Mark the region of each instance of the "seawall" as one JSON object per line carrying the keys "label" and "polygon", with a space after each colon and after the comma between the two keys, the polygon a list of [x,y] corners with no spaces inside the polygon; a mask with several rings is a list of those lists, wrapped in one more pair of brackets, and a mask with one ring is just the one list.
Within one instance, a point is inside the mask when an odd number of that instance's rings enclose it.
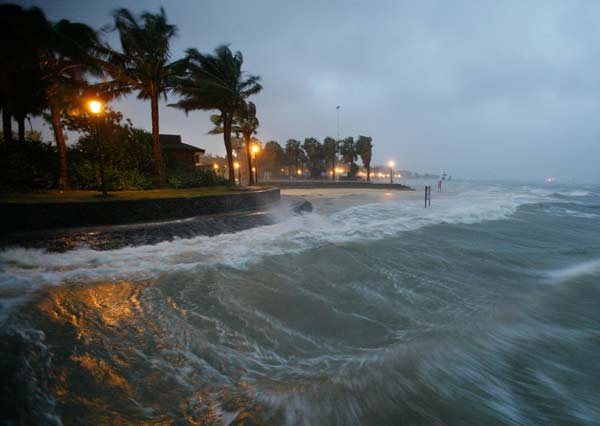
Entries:
{"label": "seawall", "polygon": [[268,187],[262,190],[243,192],[232,192],[231,194],[184,197],[120,200],[112,200],[89,202],[12,203],[8,202],[0,203],[1,219],[0,224],[0,233],[49,229],[105,225],[114,225],[188,218],[195,216],[257,209],[280,200],[279,188]]}

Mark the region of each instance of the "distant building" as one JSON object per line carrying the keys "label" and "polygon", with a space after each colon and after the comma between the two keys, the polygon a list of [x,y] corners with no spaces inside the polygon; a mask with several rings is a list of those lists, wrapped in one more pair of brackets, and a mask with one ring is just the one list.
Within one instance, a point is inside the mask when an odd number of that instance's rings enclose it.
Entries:
{"label": "distant building", "polygon": [[183,143],[180,135],[175,135],[159,134],[159,141],[163,155],[166,159],[168,164],[172,166],[176,164],[191,167],[196,166],[201,164],[201,158],[205,153],[204,149],[191,145]]}

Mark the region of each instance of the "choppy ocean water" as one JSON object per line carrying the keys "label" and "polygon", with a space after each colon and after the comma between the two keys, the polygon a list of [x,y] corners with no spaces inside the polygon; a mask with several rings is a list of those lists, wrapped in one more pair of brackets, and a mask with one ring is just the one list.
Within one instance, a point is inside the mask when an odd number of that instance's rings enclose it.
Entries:
{"label": "choppy ocean water", "polygon": [[29,418],[31,424],[246,425],[597,425],[600,419],[600,186],[512,184],[449,181],[443,194],[433,193],[431,208],[424,209],[421,194],[385,193],[315,198],[313,213],[281,216],[268,225],[217,236],[194,236],[101,250],[83,245],[68,251],[50,252],[42,248],[3,247],[0,252],[0,287],[2,331],[1,364],[5,379],[1,419]]}

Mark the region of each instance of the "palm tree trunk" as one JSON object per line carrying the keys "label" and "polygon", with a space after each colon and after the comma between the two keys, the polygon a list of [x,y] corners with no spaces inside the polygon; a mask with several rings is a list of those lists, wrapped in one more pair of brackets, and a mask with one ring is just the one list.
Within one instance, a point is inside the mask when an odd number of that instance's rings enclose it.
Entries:
{"label": "palm tree trunk", "polygon": [[232,149],[231,138],[231,134],[232,118],[230,114],[223,114],[224,118],[223,123],[224,137],[224,141],[226,149],[227,158],[228,164],[228,183],[230,187],[235,187],[235,174],[233,158]]}
{"label": "palm tree trunk", "polygon": [[368,163],[366,164],[367,174],[367,181],[370,181],[370,163]]}
{"label": "palm tree trunk", "polygon": [[331,160],[331,168],[332,172],[331,179],[335,181],[336,177],[335,162],[335,157],[332,157]]}
{"label": "palm tree trunk", "polygon": [[25,115],[20,114],[15,117],[18,125],[18,138],[19,142],[24,142],[25,140]]}
{"label": "palm tree trunk", "polygon": [[250,145],[250,138],[245,136],[244,138],[246,143],[246,150],[248,166],[249,180],[249,185],[254,185],[254,177],[252,169],[252,161]]}
{"label": "palm tree trunk", "polygon": [[152,129],[152,145],[153,155],[155,166],[157,184],[158,189],[163,185],[164,181],[162,162],[162,154],[159,139],[159,116],[158,95],[151,95],[151,107]]}
{"label": "palm tree trunk", "polygon": [[60,111],[58,107],[54,102],[50,102],[51,117],[51,121],[54,133],[58,151],[60,167],[59,170],[59,180],[58,185],[60,190],[68,189],[69,186],[68,181],[68,175],[67,154],[65,138],[60,120]]}
{"label": "palm tree trunk", "polygon": [[5,106],[4,107],[3,105],[2,110],[3,133],[4,140],[8,142],[8,141],[12,141],[12,127],[11,114],[9,109]]}

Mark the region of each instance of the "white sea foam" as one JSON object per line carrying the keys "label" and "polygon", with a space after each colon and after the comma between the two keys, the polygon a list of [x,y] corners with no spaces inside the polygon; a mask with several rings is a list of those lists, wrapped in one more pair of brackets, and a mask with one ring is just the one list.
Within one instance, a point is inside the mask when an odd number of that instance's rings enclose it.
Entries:
{"label": "white sea foam", "polygon": [[543,196],[550,196],[573,197],[584,197],[589,196],[594,194],[591,191],[583,190],[559,190],[555,189],[533,188],[527,186],[522,188],[528,190],[533,194]]}
{"label": "white sea foam", "polygon": [[558,284],[568,282],[578,278],[591,275],[600,274],[600,259],[595,259],[585,262],[579,263],[560,269],[552,271],[547,273],[547,279],[549,283]]}
{"label": "white sea foam", "polygon": [[588,219],[592,219],[600,217],[600,215],[591,213],[587,213],[557,206],[554,206],[546,210],[547,212],[557,216],[573,217],[580,218]]}
{"label": "white sea foam", "polygon": [[557,192],[557,194],[564,196],[580,197],[589,196],[591,195],[591,191],[573,190],[575,191]]}
{"label": "white sea foam", "polygon": [[503,219],[513,214],[519,205],[541,201],[541,197],[530,192],[511,192],[501,187],[491,186],[481,190],[469,190],[449,196],[438,196],[434,194],[431,208],[424,209],[421,200],[399,200],[360,205],[326,214],[314,213],[289,217],[276,224],[251,229],[232,234],[222,234],[214,237],[200,236],[193,238],[161,242],[157,244],[122,248],[108,251],[100,251],[84,248],[62,253],[51,253],[38,249],[10,248],[0,252],[0,289],[15,288],[22,290],[48,284],[59,284],[64,281],[116,280],[136,280],[149,279],[161,273],[179,270],[188,270],[199,266],[220,265],[241,268],[264,257],[289,253],[295,253],[327,244],[334,244],[381,239],[402,232],[442,223],[457,224],[474,224],[482,221]]}

